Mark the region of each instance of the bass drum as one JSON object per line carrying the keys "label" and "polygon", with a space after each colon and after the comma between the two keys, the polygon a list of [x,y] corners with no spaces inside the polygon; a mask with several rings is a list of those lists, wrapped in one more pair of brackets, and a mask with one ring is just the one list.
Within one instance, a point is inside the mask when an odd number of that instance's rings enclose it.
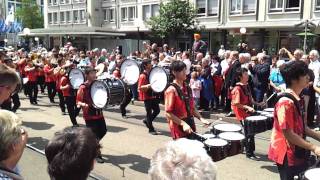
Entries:
{"label": "bass drum", "polygon": [[124,98],[125,92],[125,86],[123,81],[122,80],[114,79],[107,79],[103,80],[96,80],[91,84],[90,91],[91,98],[93,102],[93,104],[96,108],[101,109],[107,106],[112,106],[121,104]]}
{"label": "bass drum", "polygon": [[73,89],[79,89],[80,85],[84,83],[85,81],[85,74],[84,76],[83,70],[76,68],[72,69],[71,68],[68,74],[68,77],[71,85]]}
{"label": "bass drum", "polygon": [[163,92],[165,90],[169,83],[170,74],[170,70],[165,68],[156,66],[155,68],[154,66],[150,72],[149,79],[149,83],[151,84],[151,88],[154,92],[159,93]]}
{"label": "bass drum", "polygon": [[134,85],[138,81],[140,73],[140,67],[137,61],[132,59],[128,59],[124,61],[123,61],[120,68],[121,78],[127,85]]}

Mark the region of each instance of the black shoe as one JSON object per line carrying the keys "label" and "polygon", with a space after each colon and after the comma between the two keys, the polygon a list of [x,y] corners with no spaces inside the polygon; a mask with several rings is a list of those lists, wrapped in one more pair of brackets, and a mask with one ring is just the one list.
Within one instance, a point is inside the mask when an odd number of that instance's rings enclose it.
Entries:
{"label": "black shoe", "polygon": [[55,101],[54,100],[50,100],[50,103],[55,103]]}
{"label": "black shoe", "polygon": [[234,117],[236,115],[231,112],[229,112],[229,113],[224,116],[227,117]]}
{"label": "black shoe", "polygon": [[62,115],[67,115],[67,113],[66,112],[62,112]]}
{"label": "black shoe", "polygon": [[259,161],[260,161],[260,157],[256,156],[253,154],[251,155],[246,155],[246,157],[252,160]]}
{"label": "black shoe", "polygon": [[96,158],[96,162],[101,164],[105,162],[104,161],[101,155],[97,157]]}
{"label": "black shoe", "polygon": [[146,120],[143,120],[143,122],[146,126],[147,127],[149,128],[149,126]]}
{"label": "black shoe", "polygon": [[160,134],[156,131],[149,131],[149,134],[154,135],[158,135]]}
{"label": "black shoe", "polygon": [[32,102],[36,105],[38,104],[37,101]]}

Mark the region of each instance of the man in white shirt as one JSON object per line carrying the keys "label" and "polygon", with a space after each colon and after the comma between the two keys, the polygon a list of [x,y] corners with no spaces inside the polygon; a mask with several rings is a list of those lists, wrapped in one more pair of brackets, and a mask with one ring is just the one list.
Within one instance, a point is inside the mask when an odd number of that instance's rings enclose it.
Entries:
{"label": "man in white shirt", "polygon": [[228,70],[230,63],[230,59],[229,61],[231,51],[230,50],[226,50],[228,51],[225,51],[224,56],[224,60],[222,60],[220,64],[222,69],[222,75],[226,74],[224,73]]}
{"label": "man in white shirt", "polygon": [[316,92],[317,101],[318,105],[320,105],[320,101],[319,103],[320,97],[319,99],[320,91],[320,83],[319,79],[320,67],[320,63],[318,59],[319,59],[319,52],[317,50],[314,50],[310,51],[309,55],[311,62],[310,60],[309,69],[311,69],[313,72],[315,77],[314,82],[314,88]]}
{"label": "man in white shirt", "polygon": [[184,51],[182,55],[182,59],[185,64],[186,64],[186,73],[187,77],[189,77],[191,68],[191,62],[189,58],[190,56],[189,52],[185,51]]}

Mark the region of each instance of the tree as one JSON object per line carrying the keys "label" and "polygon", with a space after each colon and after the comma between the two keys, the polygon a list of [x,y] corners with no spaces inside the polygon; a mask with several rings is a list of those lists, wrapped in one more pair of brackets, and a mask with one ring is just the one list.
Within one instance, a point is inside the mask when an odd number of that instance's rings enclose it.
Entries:
{"label": "tree", "polygon": [[197,15],[197,12],[195,7],[190,4],[188,0],[187,1],[183,0],[171,0],[167,3],[162,3],[160,4],[159,15],[157,16],[151,17],[149,21],[147,23],[151,26],[151,30],[155,36],[156,36],[163,39],[169,36],[170,35],[177,35],[178,33],[195,30],[196,26],[196,21],[195,19]]}
{"label": "tree", "polygon": [[35,0],[22,0],[22,6],[16,10],[15,14],[18,20],[22,22],[23,26],[31,29],[39,28],[43,28],[44,26],[44,20],[43,16],[40,11],[40,9]]}

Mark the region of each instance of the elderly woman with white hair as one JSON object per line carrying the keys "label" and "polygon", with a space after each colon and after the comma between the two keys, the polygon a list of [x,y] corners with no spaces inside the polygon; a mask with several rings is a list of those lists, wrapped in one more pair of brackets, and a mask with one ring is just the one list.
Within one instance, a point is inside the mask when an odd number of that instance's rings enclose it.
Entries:
{"label": "elderly woman with white hair", "polygon": [[202,143],[194,140],[190,140],[182,138],[178,140],[167,143],[165,147],[158,149],[151,159],[151,166],[148,172],[151,180],[215,180],[217,175],[217,168],[211,159],[207,154],[204,148]]}
{"label": "elderly woman with white hair", "polygon": [[23,179],[16,170],[16,166],[22,155],[27,142],[28,135],[21,127],[21,121],[14,113],[4,110],[0,110],[0,167],[0,179],[13,180],[19,180]]}

